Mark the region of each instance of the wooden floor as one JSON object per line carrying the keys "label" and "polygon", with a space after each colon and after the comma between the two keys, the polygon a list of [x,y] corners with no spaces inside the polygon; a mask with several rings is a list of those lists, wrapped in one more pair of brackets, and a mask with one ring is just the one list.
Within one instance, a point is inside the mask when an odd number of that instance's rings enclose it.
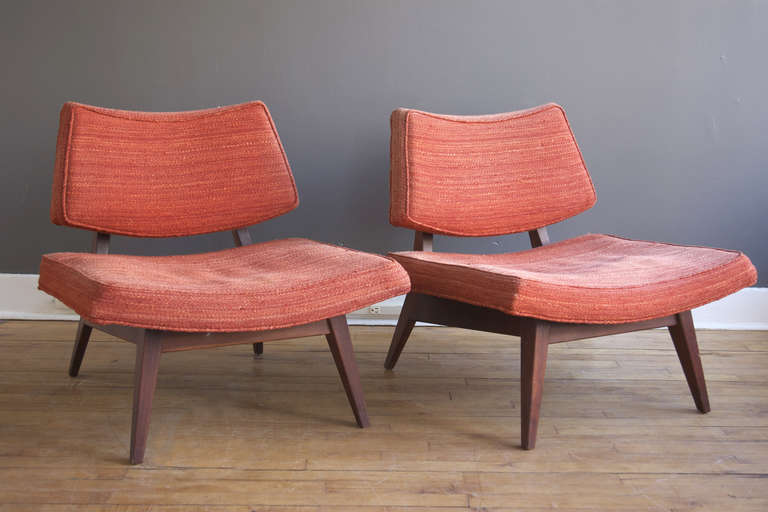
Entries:
{"label": "wooden floor", "polygon": [[263,358],[255,358],[249,345],[163,355],[145,464],[134,467],[127,465],[134,346],[98,334],[89,348],[79,379],[67,377],[66,369],[76,325],[68,322],[5,322],[0,331],[0,511],[305,511],[410,511],[414,512],[584,510],[629,511],[768,511],[768,332],[700,331],[699,338],[713,412],[703,416],[696,411],[666,331],[659,330],[551,346],[537,448],[529,453],[519,449],[519,342],[514,338],[443,328],[416,328],[395,372],[382,369],[392,327],[353,327],[352,332],[373,427],[358,430],[323,338],[267,343]]}

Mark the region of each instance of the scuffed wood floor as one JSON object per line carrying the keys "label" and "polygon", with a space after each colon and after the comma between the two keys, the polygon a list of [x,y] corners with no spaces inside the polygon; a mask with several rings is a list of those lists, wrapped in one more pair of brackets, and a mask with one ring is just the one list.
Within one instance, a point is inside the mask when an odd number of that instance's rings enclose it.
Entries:
{"label": "scuffed wood floor", "polygon": [[383,363],[392,327],[352,327],[352,332],[373,427],[357,429],[325,341],[319,338],[267,343],[262,358],[255,358],[249,345],[163,355],[145,464],[134,467],[127,465],[134,346],[95,332],[79,378],[68,378],[66,371],[76,324],[64,322],[5,322],[0,329],[0,511],[281,511],[411,511],[415,512],[585,510],[628,511],[768,511],[768,332],[699,331],[699,339],[713,412],[705,416],[696,412],[667,332],[659,330],[551,346],[537,449],[528,453],[519,448],[519,342],[514,338],[443,328],[416,328],[395,372],[384,371]]}

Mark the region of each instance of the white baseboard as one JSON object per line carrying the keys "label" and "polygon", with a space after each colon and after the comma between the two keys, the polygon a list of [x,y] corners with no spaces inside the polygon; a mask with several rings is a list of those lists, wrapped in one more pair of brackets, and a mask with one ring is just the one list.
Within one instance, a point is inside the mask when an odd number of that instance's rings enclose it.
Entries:
{"label": "white baseboard", "polygon": [[[38,276],[34,274],[0,274],[0,320],[77,320],[78,316],[70,309],[59,301],[37,289]],[[753,287],[744,289],[730,296],[697,309],[693,311],[695,325],[701,329],[754,330],[768,330],[768,288]],[[348,320],[351,325],[394,325],[396,321],[403,303],[404,297],[400,296],[373,305],[369,307],[349,314]]]}
{"label": "white baseboard", "polygon": [[80,319],[72,310],[56,299],[37,289],[38,274],[0,274],[0,319],[5,320],[75,320]]}

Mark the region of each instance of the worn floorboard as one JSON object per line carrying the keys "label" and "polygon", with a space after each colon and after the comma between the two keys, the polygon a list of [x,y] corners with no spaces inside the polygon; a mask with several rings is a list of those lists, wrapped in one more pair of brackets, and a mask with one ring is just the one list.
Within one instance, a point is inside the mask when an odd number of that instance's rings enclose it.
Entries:
{"label": "worn floorboard", "polygon": [[134,467],[127,465],[134,346],[97,333],[90,343],[79,378],[68,378],[66,370],[76,326],[73,322],[0,322],[0,511],[70,512],[220,511],[227,512],[411,511],[415,512],[552,510],[681,511],[768,511],[768,332],[699,331],[699,341],[713,412],[703,416],[695,410],[667,331],[656,330],[551,346],[536,450],[527,453],[519,448],[519,344],[516,338],[444,328],[416,328],[394,373],[383,368],[391,327],[352,327],[352,334],[373,427],[357,429],[325,340],[321,337],[266,343],[264,356],[255,358],[250,345],[163,355],[145,463]]}

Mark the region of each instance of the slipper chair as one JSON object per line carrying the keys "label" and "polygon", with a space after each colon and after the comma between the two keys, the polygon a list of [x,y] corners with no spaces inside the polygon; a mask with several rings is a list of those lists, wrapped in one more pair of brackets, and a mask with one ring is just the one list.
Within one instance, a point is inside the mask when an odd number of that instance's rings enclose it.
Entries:
{"label": "slipper chair", "polygon": [[[262,102],[188,112],[154,113],[114,110],[67,102],[61,110],[56,156],[51,216],[56,224],[95,231],[92,253],[58,253],[43,255],[38,288],[60,300],[81,315],[69,369],[70,376],[77,376],[93,328],[136,344],[135,383],[130,448],[130,463],[142,463],[149,430],[150,413],[161,353],[248,343],[260,354],[263,342],[325,334],[358,426],[366,427],[369,423],[345,314],[409,290],[409,280],[403,269],[391,259],[296,237],[254,244],[246,227],[292,211],[299,203],[291,171],[270,114]],[[232,230],[236,247],[208,253],[153,257],[109,254],[110,234],[138,237],[177,237]]]}
{"label": "slipper chair", "polygon": [[[546,227],[589,209],[596,201],[595,191],[563,109],[554,103],[518,112],[480,116],[450,116],[400,108],[391,115],[391,224],[415,230],[414,251],[390,254],[409,272],[413,291],[407,295],[384,365],[393,369],[416,321],[519,336],[521,340],[521,437],[524,450],[535,446],[548,344],[667,326],[697,408],[705,414],[710,408],[690,309],[722,298],[756,282],[756,272],[749,259],[741,252],[634,240],[603,234],[589,234],[551,244]],[[533,249],[515,253],[482,255],[432,252],[433,234],[466,237],[494,236],[528,231]]]}

